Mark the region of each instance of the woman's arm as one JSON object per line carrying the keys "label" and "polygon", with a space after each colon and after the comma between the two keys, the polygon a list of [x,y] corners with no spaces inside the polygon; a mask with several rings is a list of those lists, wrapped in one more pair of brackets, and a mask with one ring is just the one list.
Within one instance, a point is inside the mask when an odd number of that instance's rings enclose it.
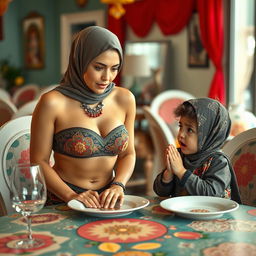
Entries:
{"label": "woman's arm", "polygon": [[[124,88],[120,88],[122,92],[121,98],[119,94],[120,103],[119,104],[123,110],[125,114],[125,121],[124,123],[129,135],[128,145],[125,151],[119,155],[115,167],[115,176],[114,181],[122,183],[124,186],[128,182],[134,170],[135,163],[136,157],[134,143],[134,126],[136,111],[136,106],[135,99],[132,93],[128,90]],[[121,186],[117,185],[112,185],[109,189],[104,191],[101,198],[101,202],[103,207],[109,208],[113,208],[118,199],[120,201],[121,206],[123,202],[124,191]]]}
{"label": "woman's arm", "polygon": [[50,92],[41,96],[41,97],[33,113],[31,128],[30,155],[30,160],[35,163],[40,164],[43,170],[47,185],[47,189],[56,195],[61,199],[66,202],[73,198],[77,194],[66,185],[53,168],[49,165],[50,158],[52,151],[52,143],[56,120],[58,114],[61,110],[63,103],[63,96],[57,92]]}

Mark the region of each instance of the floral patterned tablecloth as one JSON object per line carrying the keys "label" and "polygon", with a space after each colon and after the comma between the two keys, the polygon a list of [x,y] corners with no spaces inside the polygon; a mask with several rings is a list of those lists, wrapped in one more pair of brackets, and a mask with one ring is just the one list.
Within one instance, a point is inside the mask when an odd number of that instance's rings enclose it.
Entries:
{"label": "floral patterned tablecloth", "polygon": [[8,216],[0,217],[0,255],[33,255],[80,256],[163,256],[171,255],[180,256],[195,256],[199,255],[208,256],[224,256],[228,255],[237,256],[247,256],[256,255],[256,208],[240,205],[239,209],[231,213],[224,214],[221,218],[212,220],[196,220],[181,218],[168,211],[163,209],[158,205],[161,199],[157,198],[149,198],[151,204],[143,209],[134,212],[126,216],[115,218],[101,218],[88,216],[82,212],[75,211],[64,205],[56,206],[46,207],[37,214],[33,215],[32,225],[33,235],[40,238],[45,241],[42,246],[35,249],[25,250],[17,250],[14,246],[15,240],[26,235],[26,224],[24,220],[20,215],[16,214]]}

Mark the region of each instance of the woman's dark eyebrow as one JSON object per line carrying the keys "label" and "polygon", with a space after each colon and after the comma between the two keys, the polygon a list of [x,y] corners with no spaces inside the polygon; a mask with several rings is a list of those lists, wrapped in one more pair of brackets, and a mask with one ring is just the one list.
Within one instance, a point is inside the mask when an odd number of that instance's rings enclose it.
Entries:
{"label": "woman's dark eyebrow", "polygon": [[[106,67],[107,65],[103,63],[99,62],[95,62],[95,64],[96,64]],[[115,64],[117,65],[113,65],[112,67],[117,67],[121,64]]]}

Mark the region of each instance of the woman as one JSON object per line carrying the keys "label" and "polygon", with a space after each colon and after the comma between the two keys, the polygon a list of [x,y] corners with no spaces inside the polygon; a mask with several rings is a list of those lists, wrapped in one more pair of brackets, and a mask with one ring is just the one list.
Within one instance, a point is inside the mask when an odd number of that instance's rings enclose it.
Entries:
{"label": "woman", "polygon": [[[117,202],[123,205],[125,185],[131,176],[135,165],[134,132],[134,124],[136,109],[135,99],[132,93],[127,89],[115,86],[113,82],[121,68],[123,57],[122,50],[118,38],[107,29],[96,26],[91,26],[79,32],[75,38],[72,44],[68,67],[61,82],[60,86],[42,96],[33,114],[31,130],[31,161],[41,165],[44,172],[49,193],[48,201],[52,203],[65,202],[75,199],[82,201],[86,207],[101,208],[114,208]],[[55,165],[50,167],[49,160],[53,149]]]}

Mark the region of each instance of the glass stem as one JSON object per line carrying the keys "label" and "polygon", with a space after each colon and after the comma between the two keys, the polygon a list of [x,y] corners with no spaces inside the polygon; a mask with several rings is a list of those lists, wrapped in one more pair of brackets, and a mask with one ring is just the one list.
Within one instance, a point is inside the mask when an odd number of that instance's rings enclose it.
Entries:
{"label": "glass stem", "polygon": [[32,234],[31,223],[32,217],[33,216],[29,215],[27,217],[26,215],[27,223],[27,227],[28,235],[28,239],[30,240],[34,239],[32,238]]}

